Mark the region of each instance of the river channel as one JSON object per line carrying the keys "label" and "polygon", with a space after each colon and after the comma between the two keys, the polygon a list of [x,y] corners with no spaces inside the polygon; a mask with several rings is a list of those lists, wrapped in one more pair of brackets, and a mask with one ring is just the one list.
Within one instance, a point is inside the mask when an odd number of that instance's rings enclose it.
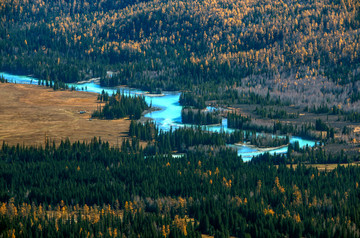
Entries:
{"label": "river channel", "polygon": [[[173,129],[184,126],[181,122],[181,111],[182,107],[179,103],[180,92],[163,92],[162,96],[156,95],[150,95],[140,90],[123,87],[101,87],[97,82],[87,82],[82,84],[68,84],[69,87],[75,86],[77,90],[97,93],[101,93],[103,90],[111,95],[118,90],[124,91],[125,94],[138,95],[144,95],[147,103],[160,110],[149,112],[143,117],[149,118],[155,121],[158,127],[162,130],[168,130],[172,127]],[[263,153],[266,151],[272,154],[277,153],[287,153],[287,146],[272,149],[272,148],[265,149],[246,145],[229,145],[237,150],[239,155],[241,155],[243,160],[246,161],[251,160],[252,157]],[[0,72],[0,77],[2,76],[11,83],[26,84],[31,84],[38,85],[38,80],[31,77],[14,75]],[[230,132],[235,130],[227,127],[227,119],[223,118],[221,125],[204,127],[208,130],[215,132],[223,131]],[[300,148],[307,145],[311,147],[315,145],[315,141],[303,139],[303,138],[293,136],[290,139],[290,143],[299,142]]]}

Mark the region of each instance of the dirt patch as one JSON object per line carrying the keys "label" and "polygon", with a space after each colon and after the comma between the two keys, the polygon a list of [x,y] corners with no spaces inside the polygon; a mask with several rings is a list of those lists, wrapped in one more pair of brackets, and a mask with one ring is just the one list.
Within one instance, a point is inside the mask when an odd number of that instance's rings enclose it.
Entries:
{"label": "dirt patch", "polygon": [[113,146],[121,145],[122,140],[126,137],[129,129],[130,120],[126,119],[114,120],[101,120],[95,119],[89,120],[91,114],[97,107],[97,94],[93,93],[73,91],[54,91],[51,89],[34,85],[8,84],[0,84],[0,142],[4,141],[12,145],[20,144],[31,145],[43,145],[46,137],[52,141],[58,142],[67,138],[73,141],[89,141],[95,136],[109,142]]}

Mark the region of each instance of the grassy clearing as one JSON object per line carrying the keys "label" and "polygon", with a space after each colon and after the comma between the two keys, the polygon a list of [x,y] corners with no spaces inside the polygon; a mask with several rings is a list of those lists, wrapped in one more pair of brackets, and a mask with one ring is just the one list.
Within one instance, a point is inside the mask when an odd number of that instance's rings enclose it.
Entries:
{"label": "grassy clearing", "polygon": [[[52,141],[58,142],[67,138],[73,141],[89,141],[95,136],[109,142],[113,146],[117,146],[127,136],[130,124],[130,120],[126,119],[112,120],[89,120],[91,113],[98,107],[97,94],[88,92],[68,91],[54,91],[51,89],[35,85],[7,84],[0,84],[0,142],[4,141],[11,145],[21,144],[28,145],[43,145],[46,138]],[[81,115],[80,111],[86,112]]]}

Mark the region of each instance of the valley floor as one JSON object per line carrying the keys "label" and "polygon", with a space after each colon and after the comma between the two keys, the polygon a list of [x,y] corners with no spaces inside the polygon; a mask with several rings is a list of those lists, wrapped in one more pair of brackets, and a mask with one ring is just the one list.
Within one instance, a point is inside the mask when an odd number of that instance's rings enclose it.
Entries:
{"label": "valley floor", "polygon": [[[44,144],[46,138],[57,143],[64,139],[68,138],[72,141],[89,141],[95,136],[109,142],[111,146],[121,145],[122,140],[128,133],[130,121],[126,119],[112,120],[99,120],[95,119],[89,120],[92,112],[96,109],[99,104],[97,101],[97,94],[85,92],[71,91],[54,91],[50,88],[33,85],[9,84],[0,84],[0,142],[4,141],[11,145],[21,144],[30,145],[37,145]],[[80,111],[84,112],[81,115]]]}

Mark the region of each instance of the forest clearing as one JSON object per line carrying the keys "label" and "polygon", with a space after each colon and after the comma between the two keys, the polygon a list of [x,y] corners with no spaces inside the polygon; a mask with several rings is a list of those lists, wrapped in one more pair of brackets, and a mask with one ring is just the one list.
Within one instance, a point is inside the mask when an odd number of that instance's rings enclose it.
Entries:
{"label": "forest clearing", "polygon": [[110,146],[116,146],[121,143],[123,139],[127,134],[129,129],[130,121],[126,119],[110,120],[99,120],[95,119],[89,120],[91,113],[98,107],[97,94],[88,92],[70,91],[54,91],[50,88],[33,85],[9,84],[0,84],[0,126],[0,141],[4,141],[11,145],[21,144],[28,145],[44,145],[46,138],[57,143],[68,138],[73,142],[78,141],[90,141],[95,136],[109,142]]}

